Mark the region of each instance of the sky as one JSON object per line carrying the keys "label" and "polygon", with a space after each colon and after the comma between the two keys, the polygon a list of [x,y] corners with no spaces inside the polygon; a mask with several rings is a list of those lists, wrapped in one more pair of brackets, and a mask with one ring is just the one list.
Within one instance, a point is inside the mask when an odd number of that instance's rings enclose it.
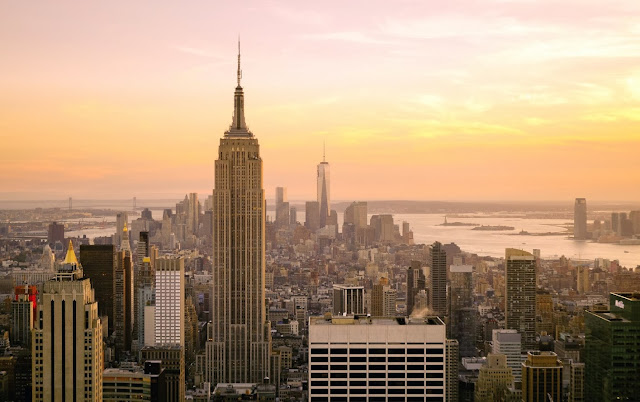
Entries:
{"label": "sky", "polygon": [[210,193],[214,184],[214,163],[220,138],[231,122],[237,63],[237,40],[241,37],[243,81],[247,124],[260,141],[267,198],[273,198],[276,185],[287,187],[290,200],[315,199],[316,168],[326,143],[326,158],[331,167],[331,197],[335,200],[568,200],[583,196],[593,200],[640,201],[640,2],[636,0],[470,0],[425,1],[387,0],[303,2],[293,1],[166,1],[54,2],[0,1],[0,200],[85,198],[108,199],[181,197],[187,192]]}

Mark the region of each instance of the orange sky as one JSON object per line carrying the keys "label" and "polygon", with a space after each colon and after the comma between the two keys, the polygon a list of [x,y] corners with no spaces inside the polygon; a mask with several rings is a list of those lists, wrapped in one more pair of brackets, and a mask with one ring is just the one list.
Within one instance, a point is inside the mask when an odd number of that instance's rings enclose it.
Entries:
{"label": "orange sky", "polygon": [[326,140],[333,199],[516,200],[570,200],[579,196],[594,200],[640,200],[640,1],[609,0],[604,8],[601,0],[497,0],[440,2],[363,0],[350,2],[194,2],[58,2],[52,3],[0,2],[0,199],[124,198],[178,197],[187,192],[210,193],[213,186],[213,167],[218,141],[231,122],[235,82],[237,33],[241,33],[247,123],[261,142],[267,195],[271,199],[276,185],[287,186],[290,200],[315,199],[315,165],[322,159],[322,143]]}

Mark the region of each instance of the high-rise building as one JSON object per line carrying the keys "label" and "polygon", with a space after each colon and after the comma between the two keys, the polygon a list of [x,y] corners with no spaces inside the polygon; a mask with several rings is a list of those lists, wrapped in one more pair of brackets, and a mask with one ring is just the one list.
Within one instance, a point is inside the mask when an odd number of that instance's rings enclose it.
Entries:
{"label": "high-rise building", "polygon": [[199,219],[201,210],[201,206],[198,200],[198,193],[190,193],[189,196],[187,214],[187,230],[190,234],[197,235],[199,226]]}
{"label": "high-rise building", "polygon": [[360,286],[343,285],[333,284],[333,314],[337,316],[346,314],[349,315],[357,315],[364,314],[364,287]]}
{"label": "high-rise building", "polygon": [[591,291],[589,275],[589,266],[578,266],[576,269],[577,285],[576,289],[579,294],[583,294],[587,293]]}
{"label": "high-rise building", "polygon": [[[131,337],[133,332],[134,306],[134,282],[132,258],[129,250],[121,250],[116,253],[116,266],[113,276],[113,314],[115,335],[116,353],[117,359],[121,359],[124,353],[131,351]],[[123,242],[128,242],[129,239],[123,238]]]}
{"label": "high-rise building", "polygon": [[451,265],[449,269],[450,276],[449,317],[448,325],[449,329],[448,337],[452,339],[457,339],[459,343],[461,357],[472,357],[476,356],[476,321],[477,311],[474,307],[473,288],[474,290],[473,277],[473,267],[470,265]]}
{"label": "high-rise building", "polygon": [[119,246],[122,244],[122,240],[124,229],[128,221],[128,212],[120,212],[116,214],[116,232],[115,232],[113,244]]}
{"label": "high-rise building", "polygon": [[307,201],[305,204],[305,227],[314,232],[320,228],[320,224],[319,203],[316,201]]}
{"label": "high-rise building", "polygon": [[345,209],[344,216],[344,223],[350,223],[354,225],[356,229],[361,228],[359,229],[366,228],[368,224],[367,215],[367,202],[354,202]]}
{"label": "high-rise building", "polygon": [[323,154],[323,160],[317,167],[317,200],[319,207],[319,220],[320,228],[327,226],[327,220],[330,214],[331,209],[330,200],[330,172],[329,165],[326,161]]}
{"label": "high-rise building", "polygon": [[570,374],[569,384],[568,399],[569,402],[585,402],[585,391],[584,376],[585,364],[571,361],[569,366]]}
{"label": "high-rise building", "polygon": [[445,381],[446,393],[445,402],[458,402],[458,381],[460,361],[459,348],[459,342],[454,339],[447,339],[446,342],[445,365]]}
{"label": "high-rise building", "polygon": [[289,210],[290,224],[292,225],[296,225],[297,223],[297,208],[295,207],[290,207]]}
{"label": "high-rise building", "polygon": [[529,402],[561,401],[563,388],[562,377],[563,365],[554,352],[546,351],[529,351],[527,354],[527,360],[522,363],[522,402]]}
{"label": "high-rise building", "polygon": [[52,245],[59,241],[60,242],[64,242],[64,224],[59,224],[56,222],[52,222],[48,227],[47,244]]}
{"label": "high-rise building", "polygon": [[276,208],[281,204],[288,201],[287,196],[287,191],[286,187],[276,187],[276,193],[275,200]]}
{"label": "high-rise building", "polygon": [[497,354],[489,353],[487,357],[487,365],[480,368],[478,378],[475,389],[475,402],[491,402],[501,400],[504,390],[513,386],[514,380],[511,368],[507,366],[506,356],[502,354]]}
{"label": "high-rise building", "polygon": [[416,305],[416,295],[425,289],[426,283],[425,277],[420,261],[412,261],[410,266],[407,270],[407,315],[411,316]]}
{"label": "high-rise building", "polygon": [[[185,376],[185,358],[184,349],[179,346],[163,346],[145,346],[141,351],[141,361],[145,363],[145,372],[150,364],[157,365],[158,361],[164,377],[163,380],[159,385],[161,395],[168,401],[184,401],[186,389]],[[160,398],[154,399],[152,401],[159,400],[163,400]],[[158,373],[157,367],[153,372]],[[153,382],[152,384],[152,394],[153,392]]]}
{"label": "high-rise building", "polygon": [[215,188],[213,192],[213,252],[212,257],[213,275],[213,337],[207,346],[207,364],[215,366],[209,371],[215,374],[212,383],[258,383],[270,374],[271,341],[270,324],[266,320],[265,299],[265,200],[263,185],[263,170],[258,141],[246,125],[244,111],[244,94],[241,85],[240,54],[238,54],[238,75],[234,98],[234,111],[233,122],[221,140],[215,164]]}
{"label": "high-rise building", "polygon": [[16,297],[11,303],[12,314],[11,316],[12,320],[10,341],[12,346],[18,346],[29,347],[31,342],[31,331],[33,328],[35,312],[34,313],[35,300],[37,293],[37,288],[34,286],[25,286],[16,287]]}
{"label": "high-rise building", "polygon": [[506,305],[505,312],[507,329],[514,329],[522,335],[522,351],[525,352],[531,350],[537,349],[535,324],[536,326],[536,261],[534,256],[526,251],[508,248],[505,255],[506,265],[506,289],[505,293]]}
{"label": "high-rise building", "polygon": [[344,400],[360,400],[354,398],[410,398],[443,401],[446,395],[446,345],[445,326],[437,316],[424,319],[411,319],[403,317],[389,318],[380,318],[361,316],[334,317],[311,317],[309,328],[309,400],[313,402],[338,397]]}
{"label": "high-rise building", "polygon": [[587,227],[587,206],[585,198],[575,198],[574,215],[574,238],[577,239],[583,240],[588,238]]}
{"label": "high-rise building", "polygon": [[111,334],[114,329],[114,306],[113,302],[114,296],[114,272],[116,268],[116,249],[114,245],[80,245],[80,262],[83,267],[83,276],[91,280],[95,295],[95,299],[98,305],[98,314],[102,317],[107,316],[108,333]]}
{"label": "high-rise building", "polygon": [[156,259],[155,282],[155,315],[154,346],[177,346],[184,347],[185,290],[184,267],[184,258],[175,256],[164,256]]}
{"label": "high-rise building", "polygon": [[396,316],[396,311],[397,291],[388,285],[388,280],[381,280],[379,284],[374,285],[371,292],[371,307],[370,314],[374,317],[391,317]]}
{"label": "high-rise building", "polygon": [[447,255],[440,242],[436,242],[429,247],[430,253],[429,261],[430,265],[430,277],[428,289],[429,289],[429,307],[433,310],[433,314],[440,316],[445,316],[447,313],[447,295],[446,291],[447,283]]}
{"label": "high-rise building", "polygon": [[638,375],[640,371],[640,293],[611,293],[609,311],[593,311],[585,310],[585,348],[584,352],[585,374],[585,401],[637,400],[640,393],[640,383]]}
{"label": "high-rise building", "polygon": [[521,364],[523,360],[521,343],[522,335],[515,330],[505,329],[494,329],[492,332],[492,354],[502,354],[506,356],[506,365],[511,368],[515,383],[521,382],[522,372]]}
{"label": "high-rise building", "polygon": [[69,400],[102,401],[103,346],[102,327],[93,290],[89,279],[83,277],[81,266],[77,260],[71,244],[55,278],[45,282],[38,310],[38,318],[33,332],[32,353],[33,359],[32,366],[33,380],[32,389],[34,401],[65,401]]}

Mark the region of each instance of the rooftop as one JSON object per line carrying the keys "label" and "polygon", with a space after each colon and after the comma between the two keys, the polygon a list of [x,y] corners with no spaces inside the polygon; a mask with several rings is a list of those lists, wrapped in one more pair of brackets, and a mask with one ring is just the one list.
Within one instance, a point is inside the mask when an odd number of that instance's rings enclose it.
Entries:
{"label": "rooftop", "polygon": [[392,325],[445,325],[440,318],[436,316],[421,318],[395,317],[374,317],[366,316],[352,315],[350,316],[336,316],[310,317],[310,325]]}

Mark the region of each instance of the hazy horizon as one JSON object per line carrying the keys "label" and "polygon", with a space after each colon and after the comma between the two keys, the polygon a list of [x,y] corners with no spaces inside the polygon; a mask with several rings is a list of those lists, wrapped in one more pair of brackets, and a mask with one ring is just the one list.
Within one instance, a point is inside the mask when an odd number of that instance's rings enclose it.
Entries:
{"label": "hazy horizon", "polygon": [[264,168],[264,187],[269,195],[277,185],[288,187],[290,199],[315,199],[316,164],[322,160],[323,142],[331,169],[331,194],[334,199],[497,200],[531,201],[556,200],[640,200],[640,106],[640,24],[640,2],[583,0],[551,1],[456,0],[447,2],[385,1],[324,2],[321,8],[316,4],[257,1],[249,4],[197,2],[182,4],[166,1],[147,3],[61,1],[54,3],[8,2],[0,3],[3,61],[0,65],[0,137],[4,151],[0,166],[0,199],[135,196],[211,192],[217,145],[231,121],[236,72],[238,34],[242,35],[242,65],[247,123],[260,142]]}

